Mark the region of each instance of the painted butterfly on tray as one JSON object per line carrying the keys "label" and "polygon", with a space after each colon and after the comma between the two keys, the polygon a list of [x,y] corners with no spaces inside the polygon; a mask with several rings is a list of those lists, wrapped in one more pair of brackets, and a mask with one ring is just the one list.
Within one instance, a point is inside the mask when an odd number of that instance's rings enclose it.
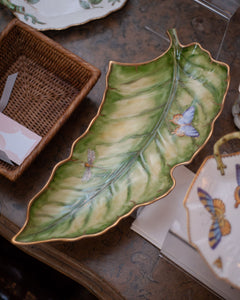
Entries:
{"label": "painted butterfly on tray", "polygon": [[238,186],[236,187],[234,195],[235,197],[235,208],[238,208],[238,206],[240,203],[240,164],[236,164],[236,177]]}
{"label": "painted butterfly on tray", "polygon": [[90,149],[88,149],[88,153],[87,162],[84,163],[85,171],[82,178],[82,181],[89,181],[92,175],[91,172],[91,168],[93,167],[93,163],[95,159],[95,151]]}
{"label": "painted butterfly on tray", "polygon": [[192,121],[194,117],[195,112],[195,108],[194,106],[190,106],[183,114],[178,114],[174,115],[172,120],[169,120],[175,124],[175,125],[179,125],[177,127],[172,133],[178,136],[183,136],[198,137],[199,135],[198,131],[191,125]]}
{"label": "painted butterfly on tray", "polygon": [[226,220],[224,216],[225,210],[225,205],[222,200],[218,199],[213,199],[206,191],[201,188],[198,188],[198,195],[200,200],[206,209],[211,215],[212,219],[212,223],[210,227],[209,234],[208,238],[210,247],[214,250],[220,242],[222,237],[223,236],[228,235],[231,231],[231,226],[228,220]]}

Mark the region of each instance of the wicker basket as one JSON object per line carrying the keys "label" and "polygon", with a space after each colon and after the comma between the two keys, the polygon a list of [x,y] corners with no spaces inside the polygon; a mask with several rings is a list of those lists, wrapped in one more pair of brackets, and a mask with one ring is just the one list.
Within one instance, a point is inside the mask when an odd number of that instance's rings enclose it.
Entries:
{"label": "wicker basket", "polygon": [[7,78],[11,74],[18,72],[18,76],[16,81],[8,104],[3,113],[42,137],[40,142],[23,162],[20,166],[12,166],[4,162],[0,161],[0,173],[12,181],[16,180],[29,165],[52,138],[82,100],[92,88],[100,76],[100,71],[96,68],[83,60],[36,30],[16,19],[14,19],[4,30],[0,37],[0,95],[2,94]]}

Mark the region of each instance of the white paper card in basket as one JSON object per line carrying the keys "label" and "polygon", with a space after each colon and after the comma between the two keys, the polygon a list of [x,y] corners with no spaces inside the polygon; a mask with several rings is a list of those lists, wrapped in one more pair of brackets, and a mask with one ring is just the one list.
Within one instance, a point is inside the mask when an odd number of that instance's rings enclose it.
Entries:
{"label": "white paper card in basket", "polygon": [[11,161],[19,165],[20,165],[23,161],[31,152],[34,148],[40,141],[41,137],[20,124],[2,113],[0,113],[0,149],[1,153],[5,155],[5,158],[7,158]]}

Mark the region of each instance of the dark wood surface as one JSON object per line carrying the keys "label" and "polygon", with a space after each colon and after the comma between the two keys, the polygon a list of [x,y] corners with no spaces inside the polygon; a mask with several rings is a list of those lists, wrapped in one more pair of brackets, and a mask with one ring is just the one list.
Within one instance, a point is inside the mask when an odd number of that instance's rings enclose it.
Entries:
{"label": "dark wood surface", "polygon": [[[28,202],[44,185],[50,175],[55,164],[68,156],[73,141],[82,134],[95,114],[102,99],[105,88],[105,77],[110,60],[122,62],[141,62],[148,61],[162,54],[168,47],[166,31],[170,28],[176,27],[182,45],[196,41],[212,53],[213,57],[229,64],[231,69],[231,83],[222,114],[216,122],[212,137],[188,167],[195,172],[206,156],[212,154],[213,145],[215,141],[225,134],[235,130],[231,112],[231,107],[238,94],[237,90],[239,82],[240,64],[240,38],[239,31],[240,11],[237,12],[230,22],[190,0],[158,0],[154,1],[134,0],[128,0],[125,6],[120,10],[102,19],[96,20],[81,26],[76,26],[62,31],[46,31],[45,34],[85,60],[99,68],[102,72],[100,79],[87,97],[44,150],[33,163],[16,182],[11,182],[4,177],[0,177],[0,234],[9,241],[23,224],[25,220]],[[74,242],[56,242],[20,247],[25,252],[61,272],[87,288],[100,299],[218,299],[212,293],[181,271],[160,257],[158,249],[131,230],[132,216],[123,220],[115,227],[103,235]],[[13,17],[8,10],[0,6],[0,31],[4,28]],[[239,150],[239,142],[233,141],[223,147],[223,151],[234,152]]]}

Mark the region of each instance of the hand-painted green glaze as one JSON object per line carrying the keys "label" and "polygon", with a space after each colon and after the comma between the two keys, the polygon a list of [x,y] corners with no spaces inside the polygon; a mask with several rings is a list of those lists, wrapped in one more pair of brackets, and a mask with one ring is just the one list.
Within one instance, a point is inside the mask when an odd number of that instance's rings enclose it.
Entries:
{"label": "hand-painted green glaze", "polygon": [[[79,0],[79,2],[82,8],[87,9],[96,8],[94,7],[99,7],[99,6],[98,5],[102,5],[101,4],[102,0]],[[109,0],[107,1],[113,5],[117,2],[121,1],[119,0]],[[100,9],[102,7],[100,6],[100,7]]]}
{"label": "hand-painted green glaze", "polygon": [[[150,203],[162,197],[173,187],[172,170],[176,165],[190,161],[195,153],[205,144],[211,133],[214,121],[221,111],[229,82],[229,70],[227,65],[214,61],[207,52],[195,43],[185,47],[179,44],[175,30],[170,30],[169,34],[172,40],[171,46],[166,53],[151,62],[132,65],[111,63],[108,77],[108,85],[105,97],[105,101],[98,116],[86,135],[77,141],[70,159],[59,166],[48,186],[31,202],[26,223],[23,228],[13,241],[20,243],[31,243],[50,240],[63,239],[69,240],[100,233],[117,223],[122,217],[127,215],[137,206]],[[192,117],[186,116],[185,112],[191,109]],[[181,128],[181,134],[177,133],[176,128]],[[177,118],[181,121],[174,123]],[[192,135],[192,131],[198,134]]]}

